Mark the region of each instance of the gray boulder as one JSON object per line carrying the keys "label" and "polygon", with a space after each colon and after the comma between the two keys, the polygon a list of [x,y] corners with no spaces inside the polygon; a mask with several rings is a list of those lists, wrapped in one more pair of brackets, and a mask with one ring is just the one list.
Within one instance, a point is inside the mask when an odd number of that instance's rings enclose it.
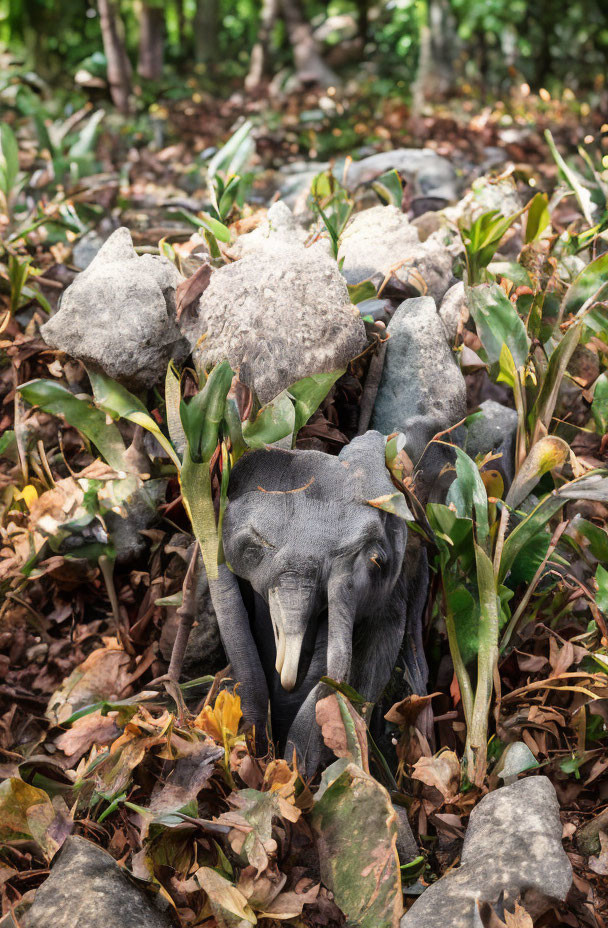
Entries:
{"label": "gray boulder", "polygon": [[371,427],[387,435],[395,431],[403,432],[406,439],[405,449],[414,464],[421,468],[421,486],[429,490],[447,459],[440,446],[432,446],[421,461],[426,445],[436,433],[452,426],[466,416],[466,388],[463,376],[447,342],[445,332],[432,297],[421,297],[404,301],[396,311],[388,326],[390,338],[387,344],[384,368],[374,408]]}
{"label": "gray boulder", "polygon": [[501,454],[500,458],[491,462],[488,466],[492,469],[497,470],[501,473],[506,489],[508,489],[514,477],[516,440],[518,418],[516,410],[503,405],[493,400],[489,399],[480,404],[481,415],[477,416],[468,426],[464,449],[470,457],[474,458],[478,455],[485,455],[491,452]]}
{"label": "gray boulder", "polygon": [[189,332],[197,346],[193,353],[196,366],[208,368],[226,358],[234,370],[240,370],[240,379],[254,389],[262,403],[266,403],[297,380],[313,374],[331,371],[344,366],[367,346],[365,327],[357,308],[351,304],[345,282],[336,265],[321,246],[304,247],[291,241],[270,251],[264,249],[215,271],[200,301],[198,319]]}
{"label": "gray boulder", "polygon": [[478,903],[487,903],[495,907],[500,917],[506,909],[512,911],[518,898],[532,917],[537,918],[553,902],[565,900],[572,881],[572,868],[562,845],[562,829],[555,790],[549,779],[542,775],[521,780],[488,794],[471,813],[461,857],[461,865],[428,888],[401,920],[401,928],[478,928],[482,925],[478,910]]}
{"label": "gray boulder", "polygon": [[436,302],[440,302],[452,282],[452,269],[453,259],[449,251],[435,238],[420,243],[417,229],[400,210],[393,206],[378,206],[356,214],[348,225],[342,237],[338,257],[338,261],[343,261],[342,272],[349,284],[355,284],[369,278],[379,287],[387,275],[391,275],[393,286],[397,286],[410,297],[421,291],[421,278],[428,293]]}
{"label": "gray boulder", "polygon": [[352,190],[363,184],[369,183],[387,171],[395,169],[403,176],[416,195],[432,199],[449,202],[457,199],[458,194],[456,173],[451,163],[431,149],[413,149],[401,148],[372,155],[357,162],[350,163],[347,170],[345,182],[347,187]]}
{"label": "gray boulder", "polygon": [[464,282],[460,281],[448,289],[439,307],[439,314],[445,328],[449,343],[453,344],[456,338],[460,321],[466,322],[468,316],[468,312]]}
{"label": "gray boulder", "polygon": [[146,895],[130,881],[124,872],[107,852],[81,837],[71,836],[65,842],[53,864],[50,875],[36,892],[33,903],[22,922],[25,928],[111,928],[171,928],[172,923],[169,917],[157,909]]}
{"label": "gray boulder", "polygon": [[229,250],[230,257],[236,260],[250,254],[264,250],[273,251],[279,250],[288,242],[295,245],[303,245],[309,234],[296,219],[290,209],[283,201],[279,200],[270,207],[266,217],[259,226],[250,232],[239,236]]}
{"label": "gray boulder", "polygon": [[182,361],[190,353],[190,346],[177,325],[175,306],[175,291],[182,278],[173,264],[165,257],[148,255],[138,256],[134,248],[129,230],[123,227],[115,231],[101,248],[94,259],[64,293],[59,310],[41,329],[42,337],[51,347],[59,349],[117,380],[132,389],[144,389],[154,385],[164,378],[170,358]]}

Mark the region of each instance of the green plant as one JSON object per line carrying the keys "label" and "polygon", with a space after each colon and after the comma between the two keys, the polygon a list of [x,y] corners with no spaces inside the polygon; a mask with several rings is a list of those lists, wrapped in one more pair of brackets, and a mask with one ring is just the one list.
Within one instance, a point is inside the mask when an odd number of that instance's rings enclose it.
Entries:
{"label": "green plant", "polygon": [[[503,502],[502,480],[492,472],[484,473],[460,448],[454,448],[456,459],[456,478],[452,484],[445,504],[428,504],[427,515],[437,549],[434,564],[440,583],[443,616],[467,725],[465,756],[468,779],[481,787],[486,773],[489,712],[500,652],[505,649],[527,606],[559,539],[549,531],[551,520],[570,499],[608,499],[608,477],[605,472],[594,472],[570,481],[560,481],[556,473],[567,461],[569,448],[561,439],[546,437],[539,441],[522,465]],[[544,496],[527,514],[519,509],[544,475],[555,472],[555,488]],[[526,579],[526,589],[517,607],[511,612],[511,603],[521,577]],[[469,668],[473,661],[476,666],[475,686]]]}
{"label": "green plant", "polygon": [[336,179],[330,170],[319,173],[312,181],[309,199],[313,209],[320,217],[330,238],[333,255],[337,260],[340,239],[353,210],[354,203],[347,191]]}
{"label": "green plant", "polygon": [[[19,390],[27,401],[49,412],[62,415],[91,441],[112,467],[120,471],[130,471],[124,443],[116,425],[105,418],[126,419],[152,433],[172,461],[179,476],[184,501],[210,579],[216,578],[218,562],[222,564],[221,529],[231,467],[245,451],[288,439],[294,443],[298,432],[318,407],[343,370],[310,376],[295,383],[264,406],[254,402],[250,418],[242,423],[235,399],[229,394],[234,375],[227,361],[223,361],[210,372],[198,393],[188,401],[181,398],[180,378],[172,364],[167,370],[165,396],[169,438],[161,429],[140,400],[119,384],[99,372],[88,371],[95,399],[76,398],[67,389],[52,381],[38,380],[22,385]],[[219,486],[217,517],[212,486],[213,473],[217,475]]]}

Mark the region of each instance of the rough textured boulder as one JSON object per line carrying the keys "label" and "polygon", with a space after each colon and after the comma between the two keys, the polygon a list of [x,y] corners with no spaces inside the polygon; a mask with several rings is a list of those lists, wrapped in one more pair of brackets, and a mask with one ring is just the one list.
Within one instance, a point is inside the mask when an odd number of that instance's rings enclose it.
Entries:
{"label": "rough textured boulder", "polygon": [[134,885],[108,853],[87,840],[72,835],[67,839],[53,865],[50,875],[36,892],[33,904],[21,922],[27,928],[112,928],[170,928],[172,921],[157,909],[141,890]]}
{"label": "rough textured boulder", "polygon": [[303,245],[309,235],[296,219],[290,209],[283,201],[279,200],[270,207],[265,218],[259,226],[250,232],[239,236],[229,250],[230,258],[237,259],[264,250],[272,252],[280,249],[288,242],[295,245]]}
{"label": "rough textured boulder", "polygon": [[130,232],[124,226],[113,233],[90,264],[74,281],[64,294],[59,311],[41,328],[42,336],[48,344],[102,371],[132,389],[147,388],[156,384],[164,377],[170,359],[182,360],[189,354],[190,346],[178,327],[175,311],[175,290],[181,279],[179,272],[167,258],[149,255],[138,256],[133,246]]}
{"label": "rough textured boulder", "polygon": [[346,285],[334,260],[329,258],[322,247],[314,246],[308,248],[288,242],[275,250],[257,252],[214,272],[199,304],[199,317],[190,334],[198,345],[194,352],[195,363],[200,367],[209,368],[226,357],[234,370],[240,370],[240,378],[255,390],[261,402],[266,403],[288,386],[303,377],[340,368],[362,351],[367,343],[364,326],[357,308],[351,304]]}
{"label": "rough textured boulder", "polygon": [[516,410],[503,405],[493,400],[489,399],[480,404],[481,415],[475,418],[468,427],[464,447],[469,456],[474,458],[478,455],[485,455],[491,452],[502,454],[500,458],[491,462],[489,467],[500,472],[507,489],[514,478],[516,438],[518,419]]}
{"label": "rough textured boulder", "polygon": [[342,272],[350,285],[370,278],[378,287],[389,273],[398,285],[410,296],[420,291],[419,277],[423,280],[429,295],[439,303],[452,282],[452,255],[436,238],[420,242],[417,228],[395,206],[378,206],[356,214],[350,222],[342,237],[338,258],[343,261]]}
{"label": "rough textured boulder", "polygon": [[387,346],[384,368],[372,416],[372,427],[387,435],[395,431],[404,432],[406,439],[406,450],[412,461],[423,469],[422,480],[428,490],[445,462],[445,455],[440,452],[440,447],[432,448],[421,464],[420,459],[428,442],[436,433],[452,426],[466,415],[466,389],[464,379],[447,341],[444,328],[432,297],[423,297],[404,301],[399,307],[388,325],[390,336]]}
{"label": "rough textured boulder", "polygon": [[347,171],[345,182],[350,189],[372,181],[389,170],[396,169],[407,181],[408,185],[412,187],[417,195],[446,203],[457,199],[458,195],[455,170],[450,161],[444,158],[431,149],[413,149],[401,148],[390,151],[379,153],[350,164]]}
{"label": "rough textured boulder", "polygon": [[468,310],[466,302],[466,296],[464,283],[460,281],[448,289],[439,307],[439,314],[444,325],[449,342],[453,344],[457,334],[460,321],[466,322],[468,315]]}
{"label": "rough textured boulder", "polygon": [[511,912],[519,897],[532,918],[540,915],[552,901],[564,901],[572,880],[571,865],[562,846],[562,829],[555,790],[549,779],[543,776],[535,776],[519,781],[487,795],[472,812],[461,856],[461,865],[428,888],[401,920],[401,928],[476,928],[481,925],[477,903],[490,903],[502,915],[502,906]]}

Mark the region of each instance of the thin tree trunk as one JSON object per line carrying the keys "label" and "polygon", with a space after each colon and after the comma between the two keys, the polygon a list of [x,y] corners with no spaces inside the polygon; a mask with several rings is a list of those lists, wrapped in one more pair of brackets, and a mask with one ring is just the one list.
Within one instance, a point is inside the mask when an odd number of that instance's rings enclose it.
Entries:
{"label": "thin tree trunk", "polygon": [[218,52],[219,4],[219,0],[198,0],[194,22],[195,38],[195,55],[197,61],[208,65],[213,63],[217,60]]}
{"label": "thin tree trunk", "polygon": [[124,44],[118,28],[118,14],[111,0],[98,0],[98,5],[104,50],[107,61],[107,75],[111,98],[114,104],[120,112],[128,113],[130,108],[131,80],[131,68]]}
{"label": "thin tree trunk", "polygon": [[271,73],[271,37],[273,28],[279,14],[280,0],[263,0],[260,22],[257,39],[252,51],[251,55],[249,72],[245,80],[245,86],[248,91],[254,90],[260,86],[264,77]]}
{"label": "thin tree trunk", "polygon": [[301,5],[300,0],[282,0],[282,4],[289,40],[293,50],[294,60],[297,76],[303,84],[317,84],[323,86],[329,86],[337,83],[338,79],[334,73],[324,62],[317,46],[310,23],[305,19]]}
{"label": "thin tree trunk", "polygon": [[364,47],[368,40],[369,28],[369,0],[356,0],[357,12],[357,21],[358,35],[362,42]]}
{"label": "thin tree trunk", "polygon": [[144,2],[141,8],[139,46],[138,73],[144,79],[157,81],[162,79],[164,55],[164,35],[165,31],[164,12],[162,7],[152,5]]}

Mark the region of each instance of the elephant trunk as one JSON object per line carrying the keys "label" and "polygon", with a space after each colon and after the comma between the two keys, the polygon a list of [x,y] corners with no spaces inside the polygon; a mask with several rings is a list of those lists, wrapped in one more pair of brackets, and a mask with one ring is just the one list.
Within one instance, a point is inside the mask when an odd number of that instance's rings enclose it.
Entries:
{"label": "elephant trunk", "polygon": [[352,585],[347,578],[340,576],[330,578],[328,590],[328,652],[327,675],[338,682],[348,682],[351,666],[354,626],[356,614],[355,592]]}
{"label": "elephant trunk", "polygon": [[304,585],[296,579],[283,578],[277,586],[269,590],[269,607],[276,645],[276,669],[280,676],[282,687],[288,691],[292,691],[296,684],[303,642],[307,627],[316,605],[316,591],[314,587]]}

